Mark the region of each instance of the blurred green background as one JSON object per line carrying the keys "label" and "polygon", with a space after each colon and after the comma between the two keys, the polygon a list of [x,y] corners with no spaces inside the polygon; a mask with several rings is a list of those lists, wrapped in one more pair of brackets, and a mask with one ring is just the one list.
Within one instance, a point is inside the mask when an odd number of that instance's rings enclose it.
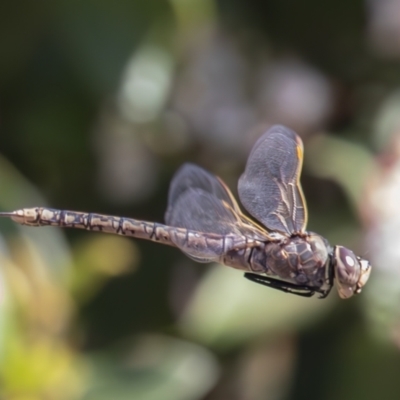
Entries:
{"label": "blurred green background", "polygon": [[0,398],[8,400],[132,399],[159,400],[362,399],[400,399],[400,0],[163,0],[21,1],[0,4],[0,209],[5,211],[41,205],[163,221],[170,178],[184,161],[196,162],[224,179],[236,194],[236,184],[253,143],[272,123],[286,124],[303,136],[305,159],[302,181],[309,208],[309,229],[325,236],[333,244],[344,244],[372,262],[374,268],[368,285],[359,297],[343,302],[334,292],[325,300],[299,298],[261,287],[243,279],[241,272],[222,266],[196,264],[175,249],[126,238],[81,231],[22,227],[4,219],[0,223]]}

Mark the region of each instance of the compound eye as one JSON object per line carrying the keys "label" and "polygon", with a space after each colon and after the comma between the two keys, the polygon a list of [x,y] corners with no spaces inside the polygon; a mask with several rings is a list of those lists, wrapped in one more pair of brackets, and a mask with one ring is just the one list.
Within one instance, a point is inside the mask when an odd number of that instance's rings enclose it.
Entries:
{"label": "compound eye", "polygon": [[361,269],[359,261],[353,252],[346,248],[341,246],[336,246],[334,254],[334,269],[336,281],[338,287],[338,291],[341,298],[348,298],[352,296],[357,290],[357,284],[360,277],[360,269]]}

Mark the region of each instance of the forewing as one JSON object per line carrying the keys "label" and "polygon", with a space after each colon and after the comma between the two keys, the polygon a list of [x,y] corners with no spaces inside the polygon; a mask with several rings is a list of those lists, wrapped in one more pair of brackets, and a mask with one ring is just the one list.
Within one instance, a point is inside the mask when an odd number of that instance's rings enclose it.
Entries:
{"label": "forewing", "polygon": [[300,137],[293,131],[280,125],[271,127],[256,143],[248,159],[245,171],[239,180],[238,189],[240,200],[249,213],[269,229],[289,235],[296,232],[304,232],[307,220],[307,212],[304,198],[299,180],[301,172],[303,157],[303,146]]}

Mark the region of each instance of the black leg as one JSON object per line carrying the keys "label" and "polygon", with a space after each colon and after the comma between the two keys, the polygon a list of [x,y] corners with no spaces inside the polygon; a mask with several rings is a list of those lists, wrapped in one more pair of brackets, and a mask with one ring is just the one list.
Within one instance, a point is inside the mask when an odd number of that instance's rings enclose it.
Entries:
{"label": "black leg", "polygon": [[328,289],[322,290],[318,290],[318,293],[320,293],[319,299],[323,299],[327,297],[330,292],[332,288],[332,285],[331,285],[327,287],[329,288]]}
{"label": "black leg", "polygon": [[327,274],[328,274],[325,282],[325,286],[328,287],[324,290],[320,290],[319,293],[322,295],[318,298],[322,299],[326,298],[330,292],[333,286],[334,275],[334,271],[331,263],[328,268]]}
{"label": "black leg", "polygon": [[288,293],[295,294],[299,296],[306,297],[311,297],[317,292],[322,294],[322,298],[326,297],[329,291],[325,294],[325,290],[323,293],[317,290],[316,288],[307,286],[298,285],[291,283],[271,278],[261,275],[250,273],[244,273],[244,277],[254,282]]}

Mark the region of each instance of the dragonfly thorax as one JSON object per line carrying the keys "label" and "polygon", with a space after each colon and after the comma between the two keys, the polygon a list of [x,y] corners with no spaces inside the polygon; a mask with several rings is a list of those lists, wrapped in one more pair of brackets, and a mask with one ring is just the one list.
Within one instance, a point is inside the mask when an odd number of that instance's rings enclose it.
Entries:
{"label": "dragonfly thorax", "polygon": [[[322,288],[327,280],[327,269],[330,262],[329,251],[329,246],[326,240],[319,235],[312,233],[308,233],[304,235],[295,235],[280,241],[274,241],[267,244],[264,249],[263,254],[256,255],[252,267],[256,267],[252,270],[259,273],[262,266],[264,274],[271,276],[276,276],[284,280],[292,282],[299,285],[304,285],[320,289]],[[257,268],[255,264],[259,264]]]}

